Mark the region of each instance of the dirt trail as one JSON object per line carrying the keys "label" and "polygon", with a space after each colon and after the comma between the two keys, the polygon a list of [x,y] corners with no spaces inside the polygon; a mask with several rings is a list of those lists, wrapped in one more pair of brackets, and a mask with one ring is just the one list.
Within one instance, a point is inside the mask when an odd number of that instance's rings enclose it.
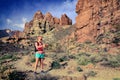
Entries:
{"label": "dirt trail", "polygon": [[[33,63],[29,60],[31,60],[31,56],[29,55],[25,55],[27,56],[22,56],[20,60],[19,58],[14,64],[14,68],[15,66],[16,70],[25,71],[33,71],[34,69],[34,63],[35,65],[34,61]],[[49,64],[50,66],[51,59],[47,58],[44,60],[44,68],[45,70],[49,69]],[[38,65],[37,72],[40,72],[40,62]]]}
{"label": "dirt trail", "polygon": [[[114,78],[120,78],[119,75],[120,77],[120,70],[117,70],[113,68],[108,68],[96,66],[100,69],[94,68],[89,68],[83,67],[81,66],[84,71],[79,73],[79,71],[78,73],[75,69],[77,65],[76,65],[74,60],[70,60],[67,64],[70,66],[68,66],[64,69],[54,69],[48,72],[47,74],[50,74],[52,76],[65,76],[78,77],[82,76],[83,72],[90,71],[88,70],[92,70],[98,73],[97,74],[95,77],[90,77],[86,80],[112,80]],[[41,76],[41,74],[37,74],[35,77],[33,74],[33,72],[29,72],[29,71],[33,71],[34,67],[34,63],[31,63],[30,60],[31,57],[28,55],[26,56],[22,56],[20,60],[19,58],[14,64],[14,66],[16,69],[17,70],[21,71],[26,72],[27,76],[28,74],[27,80],[39,80]],[[44,62],[45,62],[45,70],[49,69],[49,65],[48,64],[51,60],[50,58],[46,58]],[[40,73],[40,69],[38,66],[37,73]],[[85,80],[83,79],[82,79],[80,80]],[[114,75],[113,73],[114,71]],[[69,69],[66,69],[67,68]]]}
{"label": "dirt trail", "polygon": [[22,58],[15,62],[14,67],[18,70],[22,71],[33,70],[33,66],[31,65],[34,65],[29,62],[29,56],[23,56]]}

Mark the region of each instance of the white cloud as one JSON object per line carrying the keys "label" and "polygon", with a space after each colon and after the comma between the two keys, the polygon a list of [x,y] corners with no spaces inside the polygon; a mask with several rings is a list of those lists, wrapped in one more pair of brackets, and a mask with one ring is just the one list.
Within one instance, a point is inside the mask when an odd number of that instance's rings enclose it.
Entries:
{"label": "white cloud", "polygon": [[20,24],[14,24],[12,25],[13,27],[24,28],[24,24],[22,23]]}
{"label": "white cloud", "polygon": [[12,22],[12,20],[10,19],[6,19],[7,24],[11,24]]}
{"label": "white cloud", "polygon": [[24,29],[24,26],[27,21],[27,18],[24,17],[20,20],[18,20],[14,19],[16,20],[6,19],[6,21],[9,26],[16,27]]}
{"label": "white cloud", "polygon": [[27,18],[23,17],[22,20],[23,23],[26,23],[27,22]]}

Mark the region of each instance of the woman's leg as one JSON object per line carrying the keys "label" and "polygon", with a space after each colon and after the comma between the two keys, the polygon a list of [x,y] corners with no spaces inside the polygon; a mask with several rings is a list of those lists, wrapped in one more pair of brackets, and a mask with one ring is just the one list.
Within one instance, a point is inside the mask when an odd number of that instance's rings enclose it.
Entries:
{"label": "woman's leg", "polygon": [[44,64],[43,63],[44,59],[40,59],[40,62],[41,70],[45,69],[44,68]]}
{"label": "woman's leg", "polygon": [[38,65],[39,59],[40,58],[36,58],[35,67],[34,66],[34,71],[35,73]]}

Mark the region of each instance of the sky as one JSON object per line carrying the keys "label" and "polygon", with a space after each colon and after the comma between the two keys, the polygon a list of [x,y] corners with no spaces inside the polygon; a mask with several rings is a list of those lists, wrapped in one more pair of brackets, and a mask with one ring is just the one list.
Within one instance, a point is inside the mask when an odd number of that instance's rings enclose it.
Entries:
{"label": "sky", "polygon": [[18,30],[23,31],[25,23],[28,22],[33,19],[34,14],[39,10],[44,14],[47,14],[45,13],[49,12],[54,16],[60,18],[63,13],[64,15],[64,13],[68,15],[69,18],[70,16],[70,20],[71,18],[74,24],[75,22],[75,17],[78,15],[75,13],[75,9],[77,1],[78,0],[0,0],[0,31],[1,29],[5,29]]}

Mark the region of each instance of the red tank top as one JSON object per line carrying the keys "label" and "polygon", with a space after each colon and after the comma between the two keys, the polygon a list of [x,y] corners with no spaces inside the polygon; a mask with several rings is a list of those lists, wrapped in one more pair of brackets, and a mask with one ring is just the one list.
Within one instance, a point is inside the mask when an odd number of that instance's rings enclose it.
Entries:
{"label": "red tank top", "polygon": [[[37,49],[39,51],[43,51],[43,46],[42,46]],[[42,45],[42,43],[37,42],[37,45],[41,45],[40,44]]]}
{"label": "red tank top", "polygon": [[39,51],[43,51],[43,47],[39,47],[38,50]]}

